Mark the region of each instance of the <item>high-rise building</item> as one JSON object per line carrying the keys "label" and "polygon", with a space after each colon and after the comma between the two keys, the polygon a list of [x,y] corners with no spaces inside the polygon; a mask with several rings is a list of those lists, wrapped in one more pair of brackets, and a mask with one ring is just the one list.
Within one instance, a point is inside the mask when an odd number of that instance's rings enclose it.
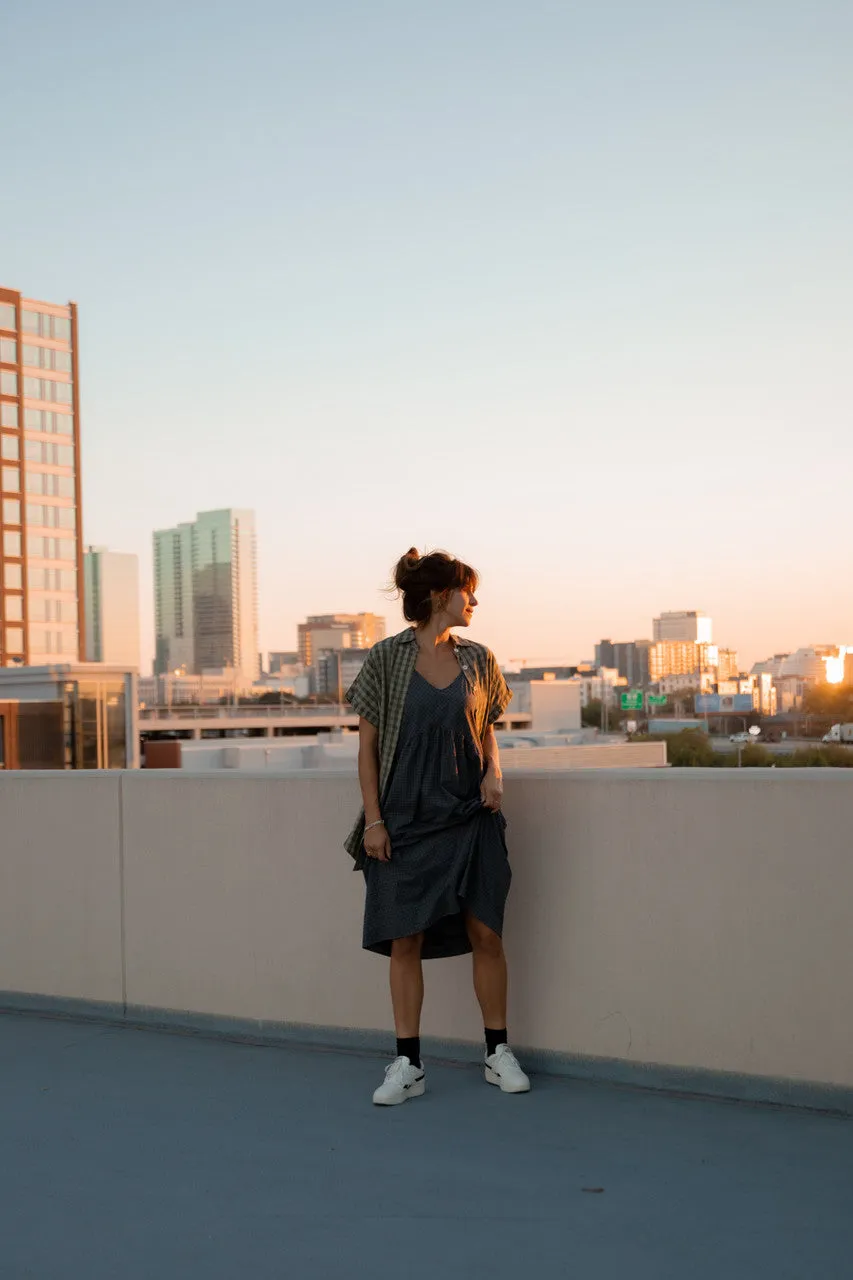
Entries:
{"label": "high-rise building", "polygon": [[156,641],[155,674],[177,671],[194,675],[234,668],[248,684],[258,679],[260,672],[258,649],[256,539],[253,511],[226,509],[199,513],[195,521],[154,533],[154,577]]}
{"label": "high-rise building", "polygon": [[713,646],[707,644],[684,641],[661,641],[651,645],[648,652],[650,682],[655,683],[668,676],[697,675],[696,688],[703,683],[701,675],[715,665],[717,656]]}
{"label": "high-rise building", "polygon": [[649,684],[649,650],[652,643],[648,640],[638,640],[631,642],[613,642],[608,639],[604,639],[595,646],[595,658],[596,666],[602,668],[615,668],[621,676],[625,678],[630,686],[644,688]]}
{"label": "high-rise building", "polygon": [[79,397],[76,304],[59,305],[33,300],[7,288],[0,288],[0,666],[78,662],[85,648],[82,600],[83,553],[79,453]]}
{"label": "high-rise building", "polygon": [[343,700],[343,695],[353,682],[364,664],[370,649],[346,647],[336,650],[325,650],[315,656],[313,667],[313,692],[319,695],[333,695]]}
{"label": "high-rise building", "polygon": [[385,619],[371,613],[341,614],[309,616],[305,622],[298,625],[299,660],[306,666],[312,665],[315,655],[323,649],[368,648],[385,637]]}
{"label": "high-rise building", "polygon": [[664,612],[653,620],[653,637],[655,642],[664,641],[674,641],[691,642],[695,644],[710,644],[712,640],[712,619],[700,611],[676,611],[674,612]]}
{"label": "high-rise building", "polygon": [[600,641],[595,647],[595,665],[600,668],[604,667],[609,668],[613,668],[617,666],[616,657],[616,651],[617,645],[608,638]]}
{"label": "high-rise building", "polygon": [[739,662],[737,650],[718,648],[717,675],[718,680],[725,680],[737,677],[739,670]]}
{"label": "high-rise building", "polygon": [[84,555],[86,660],[139,669],[140,658],[139,607],[139,568],[137,555],[112,552],[102,547],[88,547]]}
{"label": "high-rise building", "polygon": [[297,652],[293,651],[270,651],[268,654],[267,665],[267,670],[270,675],[274,675],[280,673],[284,668],[295,666],[299,663],[299,656]]}

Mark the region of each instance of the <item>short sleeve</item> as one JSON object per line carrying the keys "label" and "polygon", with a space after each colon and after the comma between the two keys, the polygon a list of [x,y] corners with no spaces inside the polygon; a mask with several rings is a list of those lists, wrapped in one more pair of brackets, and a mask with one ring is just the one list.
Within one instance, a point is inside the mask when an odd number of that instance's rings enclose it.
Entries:
{"label": "short sleeve", "polygon": [[379,662],[371,649],[364,663],[345,695],[345,699],[359,715],[378,728],[380,723],[381,699],[381,684]]}
{"label": "short sleeve", "polygon": [[493,655],[490,651],[488,664],[489,672],[489,707],[487,719],[488,724],[493,724],[503,713],[511,700],[513,695],[506,682]]}

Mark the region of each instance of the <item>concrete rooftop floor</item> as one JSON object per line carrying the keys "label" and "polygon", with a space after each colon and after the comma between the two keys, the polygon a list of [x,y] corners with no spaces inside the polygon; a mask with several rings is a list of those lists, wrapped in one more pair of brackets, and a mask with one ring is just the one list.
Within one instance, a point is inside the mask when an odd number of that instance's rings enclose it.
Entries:
{"label": "concrete rooftop floor", "polygon": [[637,1278],[644,1280],[848,1280],[853,1273],[853,1122],[821,1114],[685,1098],[539,1075],[529,1096],[506,1096],[485,1084],[477,1068],[428,1064],[428,1095],[393,1109],[374,1108],[369,1099],[385,1064],[375,1057],[299,1048],[274,1048],[28,1015],[0,1014],[0,1275],[5,1280],[147,1280],[291,1277],[416,1280],[422,1277]]}

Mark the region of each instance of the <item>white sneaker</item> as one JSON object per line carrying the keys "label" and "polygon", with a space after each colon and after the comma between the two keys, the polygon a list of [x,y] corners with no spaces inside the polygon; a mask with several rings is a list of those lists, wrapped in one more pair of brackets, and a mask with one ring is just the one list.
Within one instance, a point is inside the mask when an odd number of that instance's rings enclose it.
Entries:
{"label": "white sneaker", "polygon": [[373,1093],[373,1103],[379,1105],[398,1105],[411,1098],[423,1095],[425,1091],[425,1073],[423,1067],[414,1067],[407,1056],[400,1056],[386,1068],[384,1083]]}
{"label": "white sneaker", "polygon": [[499,1044],[494,1054],[486,1057],[485,1064],[485,1078],[488,1083],[498,1085],[503,1092],[512,1093],[520,1093],[529,1091],[531,1086],[528,1076],[524,1073],[512,1051],[507,1044]]}

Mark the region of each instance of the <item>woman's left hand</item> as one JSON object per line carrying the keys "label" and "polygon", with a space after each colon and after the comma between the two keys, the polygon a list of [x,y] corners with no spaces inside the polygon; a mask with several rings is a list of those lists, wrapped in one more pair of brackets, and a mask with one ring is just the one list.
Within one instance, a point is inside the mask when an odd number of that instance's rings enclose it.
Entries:
{"label": "woman's left hand", "polygon": [[493,811],[498,811],[501,807],[503,792],[502,776],[489,767],[481,783],[481,798],[484,806]]}

